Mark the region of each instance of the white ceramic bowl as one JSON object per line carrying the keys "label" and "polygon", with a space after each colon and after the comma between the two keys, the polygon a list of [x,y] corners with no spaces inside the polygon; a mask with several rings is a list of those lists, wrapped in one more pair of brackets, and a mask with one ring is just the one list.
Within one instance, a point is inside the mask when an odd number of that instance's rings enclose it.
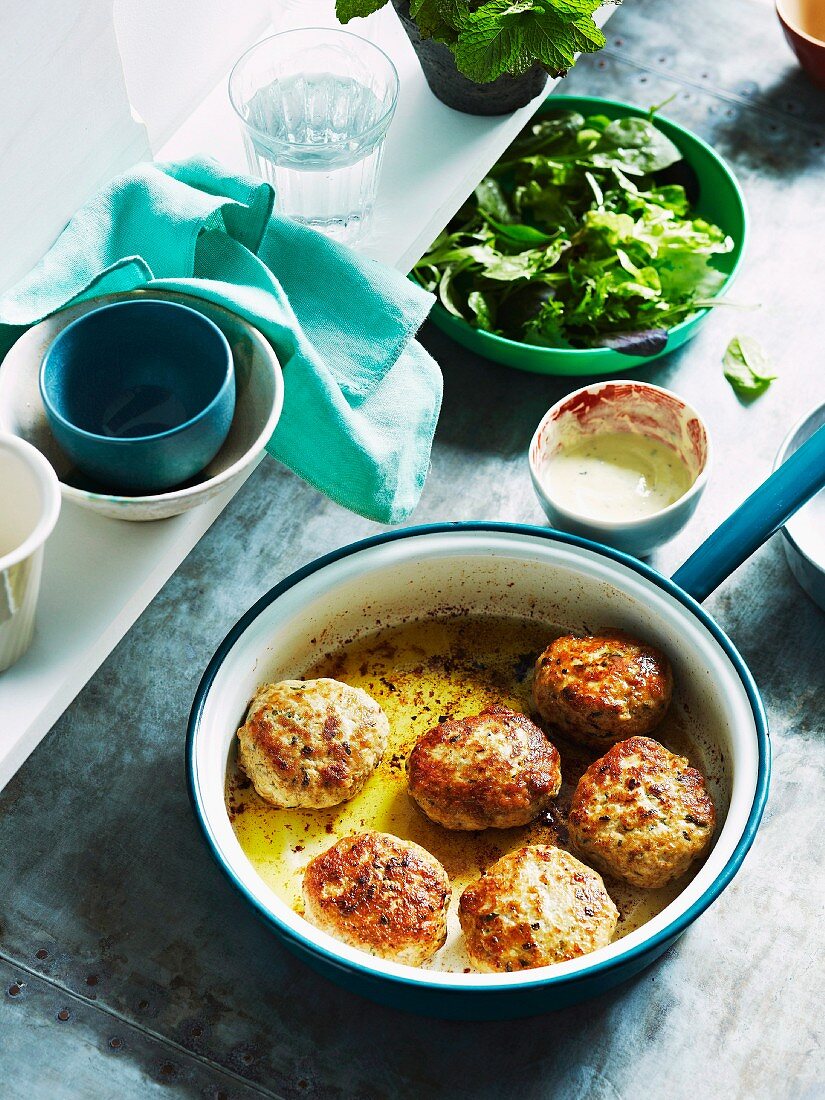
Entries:
{"label": "white ceramic bowl", "polygon": [[[267,594],[243,617],[218,650],[203,677],[191,714],[186,761],[192,802],[212,855],[248,903],[272,926],[290,948],[328,976],[370,997],[415,1011],[471,1018],[501,1017],[546,1011],[601,992],[649,964],[705,909],[731,879],[753,839],[767,792],[769,752],[763,709],[745,664],[717,625],[674,584],[634,559],[543,529],[480,523],[406,529],[349,546],[298,571]],[[649,922],[617,942],[581,958],[548,967],[501,975],[453,973],[405,966],[370,956],[318,930],[296,913],[256,872],[234,834],[225,803],[225,776],[235,734],[255,690],[262,682],[299,676],[327,651],[382,627],[436,614],[519,615],[583,632],[608,624],[629,630],[670,654],[676,682],[674,701],[699,756],[718,810],[719,826],[710,856],[679,896]]]}
{"label": "white ceramic bowl", "polygon": [[[253,326],[230,311],[198,297],[176,292],[139,290],[125,294],[109,295],[69,307],[28,330],[11,348],[0,369],[0,429],[33,443],[50,461],[59,478],[63,498],[110,518],[134,521],[151,521],[177,515],[212,499],[216,494],[239,487],[263,452],[277,424],[283,405],[284,386],[280,364],[270,344]],[[38,387],[40,364],[54,337],[77,318],[99,306],[136,298],[176,302],[193,308],[217,324],[229,342],[235,367],[236,403],[230,431],[218,454],[192,482],[168,492],[141,496],[116,495],[98,491],[88,485],[58,445],[50,429]]]}
{"label": "white ceramic bowl", "polygon": [[[825,612],[825,488],[794,515],[782,530],[784,547],[789,567],[802,588],[821,609]],[[783,464],[808,439],[825,423],[825,403],[807,414],[792,428],[781,445],[774,464],[774,471]]]}
{"label": "white ceramic bowl", "polygon": [[[708,479],[711,452],[709,434],[697,412],[676,394],[648,383],[629,380],[610,380],[586,386],[571,393],[550,408],[536,429],[529,450],[530,472],[537,497],[552,526],[610,546],[638,557],[644,556],[679,533],[694,512]],[[547,474],[548,463],[560,450],[583,437],[607,432],[629,432],[654,439],[673,448],[688,471],[692,483],[686,492],[672,504],[652,514],[633,519],[611,520],[572,511],[552,495]]]}

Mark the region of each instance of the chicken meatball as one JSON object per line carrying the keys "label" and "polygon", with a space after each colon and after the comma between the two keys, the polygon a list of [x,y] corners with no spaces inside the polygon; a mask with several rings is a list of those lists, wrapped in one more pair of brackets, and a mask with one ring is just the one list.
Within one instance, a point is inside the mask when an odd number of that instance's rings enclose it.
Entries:
{"label": "chicken meatball", "polygon": [[561,780],[559,753],[542,732],[528,717],[503,706],[491,706],[477,715],[459,720],[443,722],[423,735],[416,744],[406,763],[410,794],[428,817],[449,829],[466,831],[521,826],[535,818],[559,791]]}
{"label": "chicken meatball", "polygon": [[661,652],[619,631],[593,636],[578,637],[569,635],[558,638],[540,655],[535,667],[533,686],[534,705],[539,715],[574,740],[599,749],[631,736],[648,734],[662,721],[671,701],[673,681],[669,660]]}
{"label": "chicken meatball", "polygon": [[448,876],[438,860],[417,844],[381,832],[366,832],[342,839],[310,862],[304,875],[303,892],[307,919],[322,930],[350,945],[377,956],[413,966],[420,966],[429,961],[445,942],[450,888]]}
{"label": "chicken meatball", "polygon": [[261,686],[252,701],[244,724],[238,731],[240,763],[262,798],[278,808],[310,807],[315,808],[333,806],[351,798],[360,791],[382,758],[389,732],[389,723],[378,703],[362,690],[331,679],[291,680]]}
{"label": "chicken meatball", "polygon": [[479,879],[465,889],[460,899],[459,916],[471,962],[476,969],[495,972],[507,972],[544,966],[576,958],[611,943],[618,921],[618,910],[606,891],[600,876],[564,850],[551,846],[526,846],[504,855]]}
{"label": "chicken meatball", "polygon": [[684,875],[692,861],[708,851],[715,825],[715,809],[702,776],[685,758],[675,755],[651,738],[633,737],[616,745],[587,769],[576,787],[568,820],[569,834],[574,847],[594,866],[635,886],[654,890]]}

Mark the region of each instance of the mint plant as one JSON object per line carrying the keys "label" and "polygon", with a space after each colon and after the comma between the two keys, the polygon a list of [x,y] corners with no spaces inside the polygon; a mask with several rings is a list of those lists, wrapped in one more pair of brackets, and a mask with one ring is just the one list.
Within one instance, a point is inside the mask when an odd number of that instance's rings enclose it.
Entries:
{"label": "mint plant", "polygon": [[[520,75],[537,64],[553,76],[563,76],[574,64],[577,53],[594,53],[605,45],[605,37],[592,19],[602,0],[410,0],[410,12],[423,38],[433,38],[451,49],[460,72],[476,83],[488,83],[505,74]],[[336,14],[343,24],[354,18],[367,16],[383,7],[387,0],[336,0]]]}

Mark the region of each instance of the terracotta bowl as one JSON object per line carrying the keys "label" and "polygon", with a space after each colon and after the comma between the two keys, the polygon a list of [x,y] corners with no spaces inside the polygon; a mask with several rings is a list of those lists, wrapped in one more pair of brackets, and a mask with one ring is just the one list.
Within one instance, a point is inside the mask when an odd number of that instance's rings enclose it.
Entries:
{"label": "terracotta bowl", "polygon": [[776,11],[786,39],[793,50],[800,64],[812,81],[825,90],[825,42],[802,29],[806,24],[806,11],[810,10],[822,0],[775,0]]}

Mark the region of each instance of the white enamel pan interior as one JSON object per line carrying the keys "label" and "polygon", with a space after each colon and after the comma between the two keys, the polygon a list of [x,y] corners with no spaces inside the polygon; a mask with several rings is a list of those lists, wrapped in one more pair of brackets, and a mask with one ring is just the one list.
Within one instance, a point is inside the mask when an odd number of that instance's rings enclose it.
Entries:
{"label": "white enamel pan interior", "polygon": [[[192,801],[209,846],[234,885],[287,940],[338,967],[432,989],[510,990],[567,981],[621,964],[677,934],[712,902],[736,871],[755,834],[767,793],[769,749],[762,705],[745,664],[725,635],[690,596],[648,567],[628,557],[576,538],[541,529],[489,523],[416,528],[355,544],[308,566],[277,586],[246,614],[216,653],[201,683],[190,721],[187,764]],[[258,876],[235,838],[224,802],[225,775],[233,739],[255,689],[263,682],[298,677],[322,655],[348,639],[414,618],[455,613],[524,616],[582,633],[610,625],[623,628],[665,650],[674,666],[675,700],[701,758],[696,762],[708,775],[720,818],[713,848],[704,865],[676,899],[649,922],[617,942],[577,960],[516,973],[497,975],[436,972],[387,962],[350,947],[315,928],[289,908]]]}

